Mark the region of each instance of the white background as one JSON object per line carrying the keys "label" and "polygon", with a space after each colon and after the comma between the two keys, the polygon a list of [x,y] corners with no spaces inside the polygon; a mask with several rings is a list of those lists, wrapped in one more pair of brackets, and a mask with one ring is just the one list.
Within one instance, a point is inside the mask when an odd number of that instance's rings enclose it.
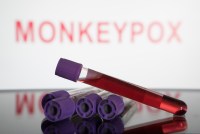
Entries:
{"label": "white background", "polygon": [[[154,88],[177,88],[182,89],[191,88],[196,89],[200,88],[200,56],[199,52],[200,48],[200,2],[197,0],[164,0],[166,1],[154,0],[149,1],[141,0],[123,0],[119,1],[113,0],[100,0],[102,1],[88,0],[81,1],[75,0],[72,1],[66,0],[61,1],[57,0],[47,1],[35,0],[0,0],[0,90],[5,89],[29,89],[60,88],[83,87],[85,84],[75,83],[60,78],[54,75],[56,65],[60,57],[66,58],[81,63],[85,66],[90,68],[116,77],[145,87]],[[57,40],[51,43],[47,44],[38,39],[38,34],[35,34],[36,38],[34,43],[16,42],[15,29],[15,21],[20,20],[23,24],[24,28],[29,21],[35,22],[37,32],[38,25],[46,20],[51,22],[55,25],[62,21],[68,24],[72,21],[75,23],[80,22],[86,23],[90,21],[95,23],[100,21],[115,22],[119,23],[139,21],[143,23],[146,29],[147,25],[154,21],[158,21],[167,27],[169,21],[176,23],[181,20],[181,25],[177,32],[181,38],[181,43],[174,42],[170,43],[163,41],[158,44],[151,43],[147,38],[145,30],[141,36],[137,38],[133,44],[128,39],[130,36],[127,31],[123,38],[125,41],[121,43],[116,43],[114,34],[110,34],[111,43],[102,45],[96,42],[92,43],[85,42],[81,43],[76,42],[72,44],[66,42],[61,43]],[[169,31],[165,31],[166,36],[165,40],[169,35]]]}

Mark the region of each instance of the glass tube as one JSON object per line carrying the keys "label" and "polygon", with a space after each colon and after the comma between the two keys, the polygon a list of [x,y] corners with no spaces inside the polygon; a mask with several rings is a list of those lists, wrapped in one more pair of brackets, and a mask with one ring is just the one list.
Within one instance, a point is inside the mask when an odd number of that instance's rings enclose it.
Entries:
{"label": "glass tube", "polygon": [[115,78],[99,72],[83,67],[83,65],[66,59],[61,58],[58,63],[57,65],[55,74],[59,76],[75,82],[78,81],[88,84],[92,86],[100,88],[108,91],[131,99],[156,108],[172,113],[176,115],[183,115],[186,113],[187,109],[187,105],[182,101],[159,93],[142,87],[122,80]]}

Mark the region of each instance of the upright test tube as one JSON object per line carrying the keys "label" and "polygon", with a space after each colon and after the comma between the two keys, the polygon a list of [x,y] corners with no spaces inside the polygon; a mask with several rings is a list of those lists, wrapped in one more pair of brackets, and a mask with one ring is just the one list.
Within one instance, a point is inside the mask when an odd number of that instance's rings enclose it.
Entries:
{"label": "upright test tube", "polygon": [[185,114],[187,110],[187,106],[183,101],[155,92],[139,86],[134,84],[129,83],[118,79],[99,72],[83,67],[83,65],[66,59],[61,58],[58,63],[56,69],[55,74],[59,76],[75,82],[78,81],[97,87],[123,96],[137,101],[156,108],[178,115],[183,115]]}

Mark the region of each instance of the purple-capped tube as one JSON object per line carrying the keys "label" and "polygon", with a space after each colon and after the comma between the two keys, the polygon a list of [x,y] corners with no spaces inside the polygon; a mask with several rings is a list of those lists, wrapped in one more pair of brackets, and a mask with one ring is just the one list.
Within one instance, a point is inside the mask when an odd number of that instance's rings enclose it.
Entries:
{"label": "purple-capped tube", "polygon": [[106,121],[103,122],[98,129],[98,134],[102,134],[106,133],[113,134],[119,134],[123,133],[125,127],[127,123],[132,117],[135,113],[137,109],[136,103],[137,102],[133,101],[129,103],[126,103],[125,109],[124,109],[123,113],[119,116],[112,120]]}
{"label": "purple-capped tube", "polygon": [[47,103],[44,108],[44,113],[47,119],[53,122],[54,122],[66,119],[66,118],[70,118],[73,114],[74,115],[76,107],[76,103],[75,102],[80,98],[92,93],[97,93],[101,91],[99,90],[86,90],[82,89],[82,92],[77,92],[71,95],[69,96],[71,97],[62,97],[54,99],[48,102]]}
{"label": "purple-capped tube", "polygon": [[42,104],[42,106],[43,110],[45,106],[47,102],[48,102],[54,99],[62,97],[67,97],[67,99],[70,95],[67,91],[63,90],[58,90],[60,91],[55,91],[47,94],[43,97],[41,102]]}
{"label": "purple-capped tube", "polygon": [[64,120],[64,119],[69,118],[75,113],[75,101],[74,103],[73,99],[69,98],[56,98],[58,99],[54,99],[51,101],[47,102],[47,103],[44,108],[44,113],[47,119],[53,122]]}
{"label": "purple-capped tube", "polygon": [[42,108],[44,109],[45,106],[47,102],[57,98],[64,97],[68,98],[69,97],[73,95],[74,96],[78,94],[82,94],[86,92],[94,90],[99,90],[96,88],[89,87],[87,88],[82,89],[78,88],[80,89],[65,90],[61,90],[48,93],[45,95],[44,96],[42,99],[41,104],[42,102]]}
{"label": "purple-capped tube", "polygon": [[126,105],[127,105],[133,100],[131,100],[127,98],[123,97],[113,94],[111,95],[109,95],[108,98],[101,101],[98,106],[98,112],[99,116],[105,120],[111,120],[120,115],[124,110]]}
{"label": "purple-capped tube", "polygon": [[59,76],[75,82],[78,81],[91,85],[98,88],[103,89],[108,91],[137,101],[152,107],[164,110],[165,111],[172,113],[176,115],[184,115],[187,111],[187,105],[182,101],[177,99],[148,89],[129,82],[124,81],[113,77],[91,69],[83,67],[83,65],[79,63],[75,62],[65,59],[61,58],[58,63],[56,69],[55,74]]}
{"label": "purple-capped tube", "polygon": [[110,93],[106,91],[104,91],[97,93],[93,93],[88,95],[84,97],[79,99],[76,103],[76,111],[78,115],[82,118],[90,118],[97,114],[97,107],[100,101],[102,101],[102,97],[103,98],[109,95]]}

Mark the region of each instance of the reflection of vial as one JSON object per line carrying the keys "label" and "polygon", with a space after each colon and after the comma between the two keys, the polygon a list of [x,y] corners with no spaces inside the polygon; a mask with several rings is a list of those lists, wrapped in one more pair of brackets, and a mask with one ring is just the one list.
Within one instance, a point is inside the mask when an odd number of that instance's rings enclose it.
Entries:
{"label": "reflection of vial", "polygon": [[[75,102],[80,98],[92,93],[97,93],[101,90],[95,90],[87,89],[83,90],[83,88],[81,92],[76,91],[78,92],[72,91],[70,95],[70,92],[69,91],[70,97],[60,97],[47,102],[44,108],[44,113],[47,119],[54,122],[57,121],[58,121],[71,117],[75,112],[76,106]],[[73,95],[72,93],[73,92]]]}
{"label": "reflection of vial", "polygon": [[93,116],[92,118],[83,119],[75,124],[76,132],[76,134],[96,134],[97,132],[98,127],[102,124],[102,120],[101,118],[97,116]]}
{"label": "reflection of vial", "polygon": [[143,134],[148,133],[161,134],[165,134],[178,132],[182,132],[186,130],[187,128],[187,122],[185,118],[180,116],[181,117],[176,117],[163,119],[154,121],[141,124],[126,128],[124,132],[124,134],[128,134],[139,133]]}
{"label": "reflection of vial", "polygon": [[57,122],[50,122],[50,121],[46,119],[43,119],[42,123],[41,121],[41,127],[43,134],[74,134],[76,129],[75,128],[74,124],[69,120],[68,119]]}
{"label": "reflection of vial", "polygon": [[124,130],[124,125],[121,119],[121,118],[118,117],[114,119],[109,121],[105,121],[99,126],[98,130],[98,134],[122,134]]}
{"label": "reflection of vial", "polygon": [[164,95],[144,88],[124,81],[115,78],[99,72],[89,69],[83,67],[82,64],[77,63],[66,59],[61,58],[58,63],[55,73],[57,75],[64,78],[71,80],[75,82],[78,81],[106,90],[123,96],[137,101],[156,108],[161,109],[166,111],[177,115],[181,115],[185,114],[187,110],[187,106],[186,105],[183,101]]}

